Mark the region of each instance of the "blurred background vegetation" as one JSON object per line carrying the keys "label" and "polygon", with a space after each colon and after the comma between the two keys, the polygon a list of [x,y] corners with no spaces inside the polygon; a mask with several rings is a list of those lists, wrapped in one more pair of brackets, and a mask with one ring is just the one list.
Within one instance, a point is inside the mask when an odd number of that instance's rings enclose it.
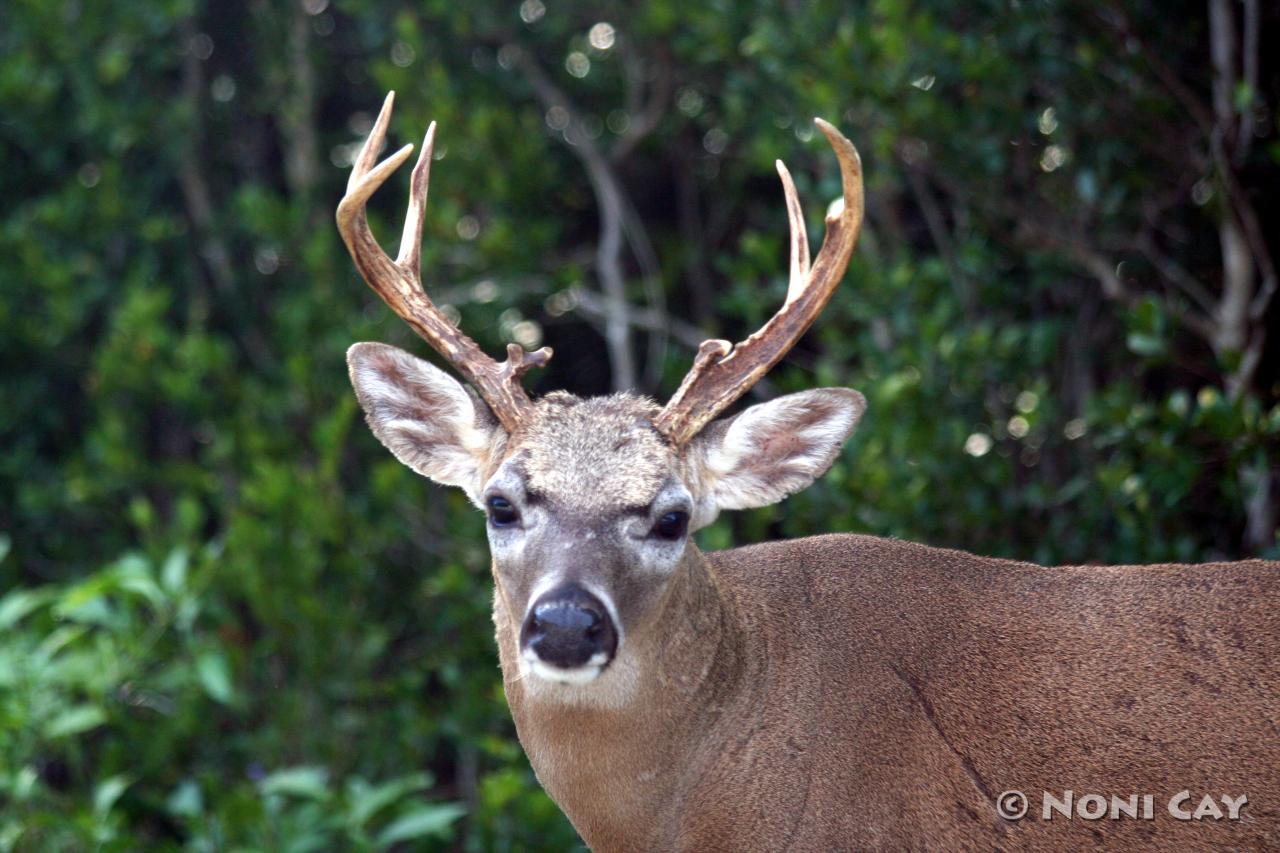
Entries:
{"label": "blurred background vegetation", "polygon": [[[425,350],[355,276],[331,220],[349,165],[387,89],[399,92],[392,139],[417,142],[432,118],[440,125],[423,260],[433,294],[493,353],[507,340],[554,346],[557,358],[531,384],[595,395],[621,386],[669,395],[703,336],[742,337],[776,309],[786,289],[786,218],[772,159],[791,164],[816,241],[839,174],[809,118],[832,119],[861,147],[868,183],[868,223],[846,280],[814,330],[754,398],[822,384],[860,387],[871,404],[861,429],[828,478],[780,507],[726,517],[700,536],[707,547],[832,531],[860,531],[1051,563],[1177,561],[1276,555],[1280,406],[1275,254],[1280,248],[1280,65],[1259,47],[1280,37],[1280,8],[1263,2],[723,2],[204,0],[7,0],[0,36],[0,811],[0,850],[572,849],[577,838],[531,776],[503,704],[489,614],[490,586],[482,521],[460,494],[433,486],[394,462],[365,429],[346,379],[343,352],[352,341],[377,340]],[[407,168],[370,205],[375,231],[395,247],[405,199]]]}

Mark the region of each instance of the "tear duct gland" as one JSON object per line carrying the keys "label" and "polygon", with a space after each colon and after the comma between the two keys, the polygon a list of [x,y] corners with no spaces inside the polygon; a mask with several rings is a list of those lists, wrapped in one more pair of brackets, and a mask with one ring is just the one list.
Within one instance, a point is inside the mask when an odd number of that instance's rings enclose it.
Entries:
{"label": "tear duct gland", "polygon": [[1268,562],[1053,569],[867,536],[831,535],[703,554],[688,537],[723,510],[767,506],[809,485],[828,469],[865,409],[861,394],[839,387],[799,392],[720,417],[809,327],[843,275],[862,220],[861,170],[854,147],[829,125],[818,122],[840,164],[844,199],[812,264],[794,186],[780,165],[791,232],[791,282],[784,305],[760,330],[739,343],[706,341],[684,382],[665,407],[628,393],[584,400],[558,392],[533,401],[519,384],[523,374],[551,357],[512,346],[501,364],[489,358],[438,311],[421,285],[419,251],[434,125],[412,175],[409,210],[398,258],[386,257],[369,231],[363,208],[369,197],[412,152],[409,145],[375,165],[390,119],[390,95],[356,164],[338,215],[339,230],[368,284],[472,385],[475,394],[435,367],[391,346],[358,343],[348,353],[352,381],[373,432],[406,466],[463,491],[488,514],[495,589],[494,617],[507,697],[521,741],[543,785],[595,850],[1025,849],[1068,850],[1100,844],[1135,850],[1273,847],[1280,832],[1274,808],[1237,821],[1182,821],[1158,812],[1151,821],[1006,820],[994,809],[999,792],[1064,790],[1082,780],[1107,791],[1161,791],[1172,785],[1244,795],[1252,802],[1280,802],[1280,655],[1280,564]]}

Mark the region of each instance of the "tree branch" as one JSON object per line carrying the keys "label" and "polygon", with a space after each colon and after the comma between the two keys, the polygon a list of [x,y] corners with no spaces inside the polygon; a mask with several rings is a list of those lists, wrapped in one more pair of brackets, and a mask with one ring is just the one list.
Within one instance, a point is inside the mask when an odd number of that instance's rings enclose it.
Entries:
{"label": "tree branch", "polygon": [[599,208],[600,232],[595,265],[607,303],[605,338],[610,357],[613,388],[618,391],[633,389],[636,384],[636,373],[629,340],[630,314],[621,262],[623,204],[621,188],[606,159],[589,135],[583,132],[577,112],[566,96],[548,77],[527,49],[516,48],[517,63],[535,94],[546,108],[556,107],[565,111],[569,118],[564,137],[586,169]]}
{"label": "tree branch", "polygon": [[[1248,87],[1252,98],[1258,97],[1259,47],[1259,10],[1257,0],[1243,0],[1244,20],[1242,43],[1242,60],[1243,82]],[[1256,112],[1251,102],[1240,117],[1234,156],[1235,166],[1243,165],[1247,157],[1253,141]]]}
{"label": "tree branch", "polygon": [[[285,175],[291,192],[302,204],[310,204],[320,171],[319,143],[316,132],[316,91],[315,70],[309,54],[310,19],[299,3],[290,4],[287,22],[288,90],[281,113],[281,131],[287,143],[284,152]],[[311,214],[328,214],[316,207]]]}
{"label": "tree branch", "polygon": [[946,267],[957,297],[966,316],[972,318],[974,313],[973,287],[971,283],[958,262],[953,241],[941,209],[921,169],[901,157],[915,200],[924,217],[926,225],[934,244]]}
{"label": "tree branch", "polygon": [[[204,172],[203,145],[204,122],[203,118],[204,66],[193,45],[197,30],[189,18],[180,25],[179,34],[187,47],[182,66],[182,99],[191,117],[177,165],[177,176],[187,214],[199,248],[198,255],[204,262],[203,267],[219,297],[231,297],[236,289],[236,275],[227,243],[217,231],[212,193]],[[263,371],[272,363],[271,347],[254,324],[243,327],[233,323],[233,334],[252,365]]]}
{"label": "tree branch", "polygon": [[[1035,242],[1063,251],[1098,281],[1104,296],[1110,300],[1128,306],[1137,305],[1139,298],[1118,275],[1116,262],[1088,243],[1083,237],[1066,235],[1043,224],[1043,217],[1028,216],[1020,220],[1020,229],[1024,234],[1033,236]],[[1216,327],[1210,320],[1166,299],[1163,305],[1178,321],[1212,344]]]}
{"label": "tree branch", "polygon": [[[697,326],[652,308],[634,309],[628,318],[635,327],[648,330],[663,329],[678,341],[697,353],[702,343],[713,336]],[[575,302],[582,314],[590,320],[602,321],[607,318],[607,304],[603,296],[585,288],[579,288],[574,291]],[[761,377],[748,393],[763,398],[776,397],[776,390],[766,377]]]}
{"label": "tree branch", "polygon": [[[695,325],[671,316],[665,312],[647,308],[632,309],[627,319],[634,327],[649,331],[661,329],[667,332],[678,341],[695,351],[708,336],[702,329]],[[587,288],[579,288],[573,292],[577,306],[585,316],[592,320],[601,321],[607,320],[609,316],[607,297]]]}
{"label": "tree branch", "polygon": [[653,131],[664,114],[672,89],[672,75],[669,61],[664,57],[657,63],[655,80],[649,90],[649,98],[640,107],[640,93],[643,77],[640,60],[630,48],[626,46],[623,53],[624,63],[626,67],[625,75],[628,85],[626,98],[629,123],[627,129],[614,144],[609,155],[612,162],[618,163],[625,159],[637,145]]}
{"label": "tree branch", "polygon": [[1199,309],[1210,316],[1216,309],[1215,301],[1212,295],[1198,280],[1172,258],[1160,251],[1150,234],[1143,234],[1135,242],[1134,249],[1148,260],[1166,281],[1171,283],[1195,303]]}

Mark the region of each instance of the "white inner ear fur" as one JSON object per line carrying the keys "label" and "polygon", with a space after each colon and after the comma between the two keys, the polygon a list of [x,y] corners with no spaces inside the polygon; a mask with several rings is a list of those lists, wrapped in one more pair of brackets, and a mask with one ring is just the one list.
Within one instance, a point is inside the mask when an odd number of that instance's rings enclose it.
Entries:
{"label": "white inner ear fur", "polygon": [[795,393],[749,408],[732,418],[714,423],[694,440],[690,456],[702,486],[696,521],[702,526],[711,521],[716,511],[768,506],[805,488],[827,471],[865,410],[865,400],[861,394],[850,389],[827,388]]}
{"label": "white inner ear fur", "polygon": [[348,350],[347,357],[351,380],[373,433],[404,465],[440,483],[463,488],[473,502],[479,505],[483,471],[496,442],[506,434],[486,406],[455,379],[429,363],[395,347],[378,343],[357,343]]}

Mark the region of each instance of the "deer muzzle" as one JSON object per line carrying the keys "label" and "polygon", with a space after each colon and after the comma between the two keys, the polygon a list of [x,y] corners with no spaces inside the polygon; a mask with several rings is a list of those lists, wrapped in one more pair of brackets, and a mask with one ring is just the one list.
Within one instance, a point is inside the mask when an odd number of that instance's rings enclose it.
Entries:
{"label": "deer muzzle", "polygon": [[591,680],[603,670],[613,658],[617,648],[617,632],[608,610],[598,597],[576,583],[567,583],[544,593],[530,607],[521,628],[520,639],[521,652],[536,674],[551,680],[578,683]]}

